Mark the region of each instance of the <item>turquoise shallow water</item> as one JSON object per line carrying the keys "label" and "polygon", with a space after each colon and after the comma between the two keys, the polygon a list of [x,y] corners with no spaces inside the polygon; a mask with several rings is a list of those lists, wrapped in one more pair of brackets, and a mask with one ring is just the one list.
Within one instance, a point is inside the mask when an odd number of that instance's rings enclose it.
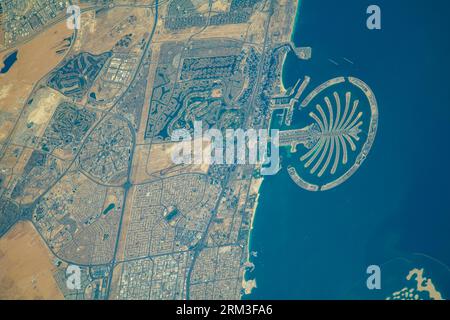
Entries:
{"label": "turquoise shallow water", "polygon": [[[450,47],[448,32],[450,26],[445,14],[450,8],[450,2],[442,0],[428,4],[422,1],[390,0],[377,0],[382,12],[382,31],[369,31],[366,27],[366,9],[371,2],[363,0],[324,1],[302,0],[293,39],[296,45],[313,47],[313,60],[300,62],[292,53],[287,57],[283,74],[285,86],[289,87],[306,74],[312,77],[312,88],[326,80],[338,76],[356,76],[369,84],[377,98],[380,116],[377,136],[369,156],[355,175],[337,188],[327,192],[311,193],[298,188],[290,179],[285,169],[275,176],[266,177],[261,189],[261,195],[251,239],[251,250],[258,252],[253,261],[257,268],[247,276],[256,279],[258,287],[246,298],[259,299],[285,299],[384,298],[390,291],[402,289],[404,277],[412,266],[423,267],[444,297],[450,298],[450,277],[446,266],[450,265],[450,210],[448,202],[450,195],[450,103],[449,80],[450,64],[447,57]],[[367,265],[381,265],[383,291],[370,291],[365,287]],[[338,62],[338,67],[328,59]],[[355,63],[345,62],[344,57]]]}

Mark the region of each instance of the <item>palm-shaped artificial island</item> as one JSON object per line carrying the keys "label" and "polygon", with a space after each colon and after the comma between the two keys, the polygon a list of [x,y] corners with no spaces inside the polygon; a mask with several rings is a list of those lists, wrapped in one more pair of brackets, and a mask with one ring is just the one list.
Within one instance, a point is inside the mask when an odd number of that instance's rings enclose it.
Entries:
{"label": "palm-shaped artificial island", "polygon": [[[311,105],[315,102],[315,108],[309,112],[309,119],[314,122],[300,129],[286,130],[280,131],[280,146],[290,146],[290,153],[302,152],[299,159],[302,164],[300,174],[298,172],[295,165],[289,164],[288,173],[297,185],[309,191],[327,190],[333,188],[347,180],[359,167],[366,157],[370,149],[376,134],[378,118],[378,111],[376,99],[369,86],[359,79],[351,77],[339,77],[327,81],[310,92],[300,104],[300,110],[308,110],[312,109]],[[272,102],[272,109],[287,109],[285,120],[286,125],[291,124],[293,110],[303,92],[309,83],[310,78],[305,76],[302,85],[294,87],[295,94],[291,92],[288,96],[274,98]],[[332,94],[322,97],[321,93],[327,92],[329,88],[340,84],[347,84],[349,88],[342,94],[335,90]],[[362,103],[358,97],[358,91],[363,93],[366,98]],[[320,185],[311,183],[304,179],[313,179],[320,181]],[[299,144],[305,147],[297,150]],[[367,130],[367,134],[362,135],[361,133]],[[290,96],[289,102],[285,99]],[[363,129],[364,125],[368,129]]]}

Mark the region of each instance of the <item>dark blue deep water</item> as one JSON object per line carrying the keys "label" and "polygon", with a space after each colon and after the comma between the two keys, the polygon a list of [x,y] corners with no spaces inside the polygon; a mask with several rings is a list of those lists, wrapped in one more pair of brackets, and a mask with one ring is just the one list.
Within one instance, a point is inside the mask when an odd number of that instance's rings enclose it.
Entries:
{"label": "dark blue deep water", "polygon": [[[400,281],[411,267],[423,267],[445,298],[450,298],[449,273],[445,266],[450,264],[450,81],[450,21],[447,16],[450,11],[450,2],[445,0],[430,1],[382,0],[375,1],[381,8],[382,30],[371,31],[366,28],[366,8],[374,1],[356,0],[303,0],[299,9],[293,40],[296,45],[313,47],[313,58],[309,61],[300,61],[291,53],[287,57],[283,74],[285,87],[289,87],[306,74],[312,77],[312,88],[326,80],[338,76],[354,76],[362,79],[372,88],[378,101],[379,115],[378,133],[368,158],[354,175],[342,185],[330,191],[313,193],[302,190],[291,181],[284,168],[278,175],[266,177],[263,184],[251,239],[251,250],[257,252],[257,257],[251,259],[257,267],[246,276],[257,280],[257,287],[248,298],[259,299],[279,298],[283,299],[384,298],[388,293],[402,288]],[[367,265],[376,264],[381,266],[383,291],[370,291],[365,287]],[[338,62],[339,66],[329,63],[328,58]],[[344,61],[343,57],[353,61],[353,65]]]}
{"label": "dark blue deep water", "polygon": [[3,62],[4,66],[0,69],[0,74],[4,74],[8,72],[13,65],[17,60],[17,56],[18,52],[16,51],[13,52],[7,56],[5,58]]}

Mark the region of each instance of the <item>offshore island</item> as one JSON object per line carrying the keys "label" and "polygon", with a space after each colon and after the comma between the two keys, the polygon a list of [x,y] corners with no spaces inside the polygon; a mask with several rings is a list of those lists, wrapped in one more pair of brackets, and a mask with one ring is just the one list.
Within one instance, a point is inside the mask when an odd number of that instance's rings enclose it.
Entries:
{"label": "offshore island", "polygon": [[[289,0],[101,0],[66,1],[46,0],[4,0],[0,5],[0,299],[238,299],[252,293],[257,284],[250,271],[258,268],[257,253],[249,251],[258,202],[266,202],[261,165],[174,164],[170,155],[177,146],[170,137],[178,129],[193,130],[194,122],[202,121],[204,130],[280,128],[281,168],[289,184],[306,194],[332,194],[360,168],[370,152],[378,128],[378,106],[375,94],[365,82],[349,74],[337,74],[318,80],[315,74],[301,75],[292,86],[283,84],[283,68],[288,53],[308,63],[317,48],[295,47],[292,35],[298,22],[299,1]],[[405,283],[391,289],[389,299],[444,298],[440,279],[435,277],[435,268],[413,263],[399,273]],[[71,4],[79,5],[81,23],[78,31],[68,27],[67,7]],[[79,283],[68,284],[68,270],[79,270]],[[335,67],[339,66],[338,58],[326,59]],[[304,231],[301,239],[307,246],[309,235]],[[268,195],[278,200],[276,189]],[[295,263],[287,269],[298,273]],[[350,66],[354,61],[342,58]]]}
{"label": "offshore island", "polygon": [[[325,191],[336,187],[353,175],[368,155],[377,132],[378,110],[375,95],[364,81],[351,77],[335,77],[311,89],[312,75],[306,76],[289,89],[283,85],[282,70],[287,54],[292,51],[299,60],[310,60],[313,54],[312,47],[295,47],[291,36],[295,26],[299,3],[294,0],[242,0],[106,1],[83,1],[79,3],[81,24],[79,31],[68,28],[66,10],[69,2],[46,1],[7,1],[1,4],[0,54],[3,62],[0,77],[0,184],[0,233],[2,293],[5,297],[87,299],[239,299],[256,287],[256,281],[246,279],[246,271],[253,269],[249,242],[263,178],[261,164],[175,164],[170,157],[178,142],[171,141],[172,134],[182,128],[192,133],[195,121],[201,121],[204,129],[266,129],[280,123],[279,147],[293,155],[290,161],[281,162],[281,168],[286,169],[293,183],[307,191]],[[67,270],[75,267],[80,270],[80,285],[67,286]],[[41,261],[36,271],[29,265],[34,258]],[[37,256],[27,255],[30,240]],[[24,265],[16,271],[14,265]],[[23,286],[23,280],[33,286]]]}
{"label": "offshore island", "polygon": [[[123,299],[237,299],[250,292],[257,282],[246,279],[246,271],[254,267],[250,260],[249,242],[262,181],[262,166],[258,164],[174,164],[171,155],[178,142],[171,141],[172,134],[180,128],[192,132],[195,121],[201,121],[204,129],[265,129],[273,126],[275,117],[282,124],[279,147],[289,150],[293,157],[286,167],[293,183],[309,191],[325,191],[340,185],[357,170],[367,156],[375,137],[378,117],[375,95],[363,81],[352,77],[332,78],[314,89],[310,89],[311,74],[287,90],[282,83],[282,69],[287,54],[292,51],[298,59],[309,60],[313,53],[311,47],[296,47],[291,40],[299,4],[293,0],[234,0],[115,1],[83,1],[79,3],[82,22],[78,31],[67,28],[65,12],[68,2],[46,1],[8,1],[1,4],[2,22],[0,52],[5,63],[0,76],[0,106],[4,113],[0,120],[0,234],[2,295],[8,298]],[[76,267],[80,273],[79,286],[68,286],[66,270]],[[38,256],[27,255],[30,238]],[[41,261],[36,271],[29,265],[34,258]],[[335,88],[346,84],[345,95]],[[34,285],[22,286],[23,280]]]}

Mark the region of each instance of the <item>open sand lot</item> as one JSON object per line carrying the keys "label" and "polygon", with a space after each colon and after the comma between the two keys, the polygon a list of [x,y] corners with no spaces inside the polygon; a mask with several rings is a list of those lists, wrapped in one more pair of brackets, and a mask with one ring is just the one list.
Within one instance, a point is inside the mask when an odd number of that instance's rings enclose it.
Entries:
{"label": "open sand lot", "polygon": [[17,60],[10,70],[5,74],[0,75],[0,112],[4,114],[0,119],[0,142],[3,142],[9,135],[19,114],[32,90],[36,83],[56,66],[64,57],[63,53],[58,54],[57,51],[66,46],[68,42],[64,39],[71,37],[72,31],[66,28],[65,22],[61,22],[42,33],[32,40],[16,48],[18,51]]}
{"label": "open sand lot", "polygon": [[131,42],[126,51],[132,51],[136,47],[141,47],[140,42],[147,37],[154,19],[154,13],[149,9],[145,9],[126,7],[118,7],[96,14],[92,10],[82,14],[81,19],[83,22],[74,46],[75,51],[86,51],[95,54],[100,54],[111,50],[119,40],[123,38],[127,35],[131,35]]}
{"label": "open sand lot", "polygon": [[13,227],[5,236],[0,239],[0,299],[64,299],[52,274],[56,267],[52,263],[52,257],[45,244],[30,222],[20,222]]}

